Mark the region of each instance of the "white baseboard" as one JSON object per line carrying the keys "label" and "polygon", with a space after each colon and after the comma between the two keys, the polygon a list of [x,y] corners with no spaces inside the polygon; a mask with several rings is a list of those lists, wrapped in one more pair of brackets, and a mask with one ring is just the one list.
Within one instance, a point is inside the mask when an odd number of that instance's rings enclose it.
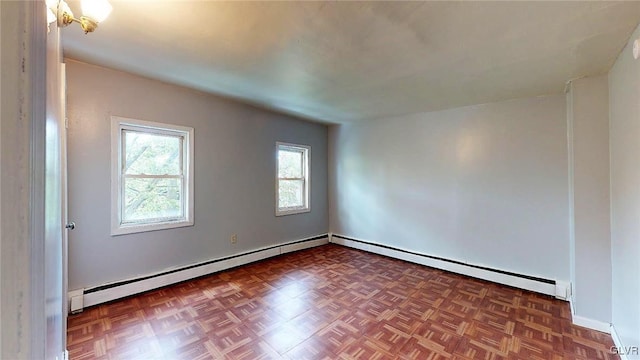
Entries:
{"label": "white baseboard", "polygon": [[[624,346],[618,334],[617,333],[613,324],[611,324],[611,334],[615,347],[620,349],[625,347]],[[626,354],[622,353],[623,354],[618,354],[621,360],[628,360],[628,358]]]}
{"label": "white baseboard", "polygon": [[555,287],[556,291],[555,297],[562,300],[569,301],[571,298],[572,291],[570,282],[561,281],[556,279],[556,283]]}
{"label": "white baseboard", "polygon": [[329,240],[328,236],[321,239],[312,240],[310,241],[300,242],[289,244],[285,244],[280,246],[282,254],[301,250],[309,248],[323,245],[328,244]]}
{"label": "white baseboard", "polygon": [[[73,297],[82,296],[82,303],[84,307],[88,307],[132,295],[195,278],[264,259],[291,252],[323,245],[329,243],[329,235],[317,239],[317,237],[290,242],[275,246],[259,249],[232,257],[227,257],[220,260],[214,259],[184,267],[184,270],[177,269],[170,272],[162,272],[141,277],[144,280],[129,279],[125,281],[121,281],[123,284],[91,292],[91,288],[73,290],[68,293],[69,299]],[[101,288],[111,284],[106,284],[95,288]],[[73,310],[81,312],[82,308]]]}
{"label": "white baseboard", "polygon": [[330,234],[330,241],[333,243],[366,251],[427,266],[473,277],[497,283],[515,287],[557,297],[567,294],[566,287],[569,283],[563,283],[565,287],[565,291],[560,291],[556,289],[556,285],[544,282],[496,272],[462,264],[436,259],[423,255],[406,252],[400,249],[396,250],[383,246],[379,246],[360,239],[351,240],[345,239],[336,234]]}
{"label": "white baseboard", "polygon": [[575,305],[574,307],[573,293],[569,298],[570,309],[572,318],[572,324],[583,327],[598,331],[609,334],[611,333],[612,324],[577,315],[576,314]]}
{"label": "white baseboard", "polygon": [[611,324],[597,320],[592,319],[580,316],[573,314],[572,317],[572,323],[575,325],[580,326],[598,331],[609,334],[611,333]]}
{"label": "white baseboard", "polygon": [[69,309],[69,313],[76,313],[82,311],[83,307],[84,307],[83,303],[84,299],[84,293],[83,288],[79,290],[68,291],[68,304],[67,309]]}
{"label": "white baseboard", "polygon": [[569,298],[570,310],[572,316],[572,318],[575,313],[574,303],[573,299],[573,295]]}
{"label": "white baseboard", "polygon": [[346,239],[339,237],[340,235],[329,234],[330,242],[382,255],[444,270],[490,281],[497,283],[532,291],[553,296],[559,299],[569,301],[571,309],[572,319],[573,324],[606,333],[611,333],[612,325],[608,323],[580,316],[575,315],[574,306],[572,300],[571,283],[557,280],[555,285],[502,273],[493,272],[489,270],[480,269],[462,264],[454,263],[405,252],[400,249],[396,250],[370,243],[364,240],[358,239],[355,241]]}

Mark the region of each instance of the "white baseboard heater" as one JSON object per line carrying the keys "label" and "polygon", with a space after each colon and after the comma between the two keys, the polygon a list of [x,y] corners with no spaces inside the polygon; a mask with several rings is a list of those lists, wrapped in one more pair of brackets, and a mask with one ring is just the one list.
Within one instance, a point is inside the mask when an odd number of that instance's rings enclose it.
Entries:
{"label": "white baseboard heater", "polygon": [[88,307],[132,295],[188,280],[236,267],[283,254],[327,244],[329,240],[329,234],[324,234],[308,238],[238,254],[161,272],[146,276],[110,283],[90,288],[73,290],[68,293],[70,313],[76,313],[82,311],[84,307]]}
{"label": "white baseboard heater", "polygon": [[567,282],[559,281],[532,276],[470,264],[459,261],[420,253],[408,250],[402,249],[335,234],[330,234],[330,242],[337,244],[370,252],[435,268],[510,286],[532,291],[556,297],[557,299],[568,300],[570,297],[570,284]]}
{"label": "white baseboard heater", "polygon": [[165,271],[137,278],[120,281],[90,288],[73,290],[68,293],[70,313],[80,312],[84,308],[169,285],[203,276],[283,254],[326,244],[329,242],[378,254],[468,276],[553,296],[559,299],[566,300],[570,299],[571,293],[570,283],[526,275],[466,263],[458,261],[401,249],[335,234],[324,234],[300,240],[264,248]]}

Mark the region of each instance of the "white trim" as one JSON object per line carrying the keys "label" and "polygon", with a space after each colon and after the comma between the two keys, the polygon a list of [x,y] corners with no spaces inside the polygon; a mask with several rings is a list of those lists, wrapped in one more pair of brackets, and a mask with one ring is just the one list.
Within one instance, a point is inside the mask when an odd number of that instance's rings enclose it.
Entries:
{"label": "white trim", "polygon": [[[612,323],[611,326],[610,333],[614,343],[615,347],[619,349],[624,349],[625,347],[615,328],[615,327]],[[619,356],[621,360],[632,360],[624,353],[618,353],[618,357]]]}
{"label": "white trim", "polygon": [[[275,217],[311,212],[311,177],[310,173],[311,169],[311,147],[312,146],[281,142],[277,141],[275,155],[276,159],[275,176]],[[299,150],[303,155],[303,160],[304,164],[303,168],[304,174],[304,206],[292,208],[285,208],[281,209],[279,206],[279,151],[281,147],[285,148],[289,148],[293,150]]]}
{"label": "white trim", "polygon": [[[126,118],[111,115],[111,236],[150,231],[169,229],[194,225],[194,129],[190,127]],[[184,207],[184,219],[137,224],[131,223],[123,224],[121,220],[121,180],[120,171],[122,164],[121,154],[122,140],[121,131],[127,129],[140,130],[141,128],[150,133],[176,136],[176,132],[184,139],[182,160],[184,170],[182,176],[184,180],[184,191],[183,195]]]}
{"label": "white trim", "polygon": [[611,324],[596,320],[572,314],[572,323],[575,325],[591,329],[605,333],[610,334],[611,332]]}
{"label": "white trim", "polygon": [[564,281],[556,280],[555,291],[555,297],[558,299],[568,301],[571,299],[571,283]]}
{"label": "white trim", "polygon": [[570,305],[570,309],[572,317],[572,324],[609,334],[611,333],[612,324],[577,315],[574,304],[573,294],[571,293],[568,300]]}
{"label": "white trim", "polygon": [[[83,294],[82,304],[87,307],[143,292],[210,274],[231,268],[251,263],[260,260],[291,252],[323,245],[328,243],[328,235],[322,238],[306,241],[304,239],[285,243],[272,247],[258,249],[254,252],[248,253],[232,258],[208,264],[206,263],[217,259],[213,259],[206,261],[186,266],[184,270],[180,270],[167,274],[156,276],[149,274],[142,277],[151,276],[151,278],[85,294],[84,293],[87,289],[78,289],[69,292],[69,299],[72,295]],[[170,269],[154,274],[161,274],[167,271],[172,271],[177,269]]]}
{"label": "white trim", "polygon": [[324,245],[329,243],[329,239],[327,235],[327,237],[319,239],[303,242],[290,244],[286,244],[281,246],[281,254],[289,253],[313,247]]}
{"label": "white trim", "polygon": [[573,294],[571,294],[571,297],[569,299],[570,309],[572,317],[575,313],[575,309],[574,305]]}
{"label": "white trim", "polygon": [[[493,282],[536,292],[552,296],[556,296],[556,285],[543,282],[500,273],[469,266],[431,258],[398,250],[391,249],[373,244],[364,244],[359,242],[336,237],[331,234],[331,242],[337,244],[370,252],[435,268],[469,276]],[[365,241],[359,239],[354,240]]]}
{"label": "white trim", "polygon": [[83,303],[83,289],[77,289],[79,290],[68,291],[67,302],[67,313],[74,313],[82,311],[83,307],[82,301]]}

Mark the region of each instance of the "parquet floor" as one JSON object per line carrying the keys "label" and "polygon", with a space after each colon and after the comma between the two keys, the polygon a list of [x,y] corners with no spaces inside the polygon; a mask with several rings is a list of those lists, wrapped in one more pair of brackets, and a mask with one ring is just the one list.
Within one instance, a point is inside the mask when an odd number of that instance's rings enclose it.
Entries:
{"label": "parquet floor", "polygon": [[70,316],[68,326],[68,347],[71,359],[392,359],[611,359],[618,358],[608,352],[612,344],[610,335],[571,325],[569,304],[549,297],[331,244],[324,246],[289,254],[87,309],[81,314]]}

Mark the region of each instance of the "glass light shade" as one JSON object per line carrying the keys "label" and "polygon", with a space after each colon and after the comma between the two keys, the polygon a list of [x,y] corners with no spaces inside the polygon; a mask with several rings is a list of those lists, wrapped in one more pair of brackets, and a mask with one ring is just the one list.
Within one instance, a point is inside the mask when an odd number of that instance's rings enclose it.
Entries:
{"label": "glass light shade", "polygon": [[82,8],[83,16],[90,18],[98,23],[106,19],[112,10],[112,6],[110,4],[107,0],[82,0],[81,4]]}
{"label": "glass light shade", "polygon": [[58,0],[46,0],[45,2],[48,8],[52,10],[52,12],[56,13],[58,6]]}

